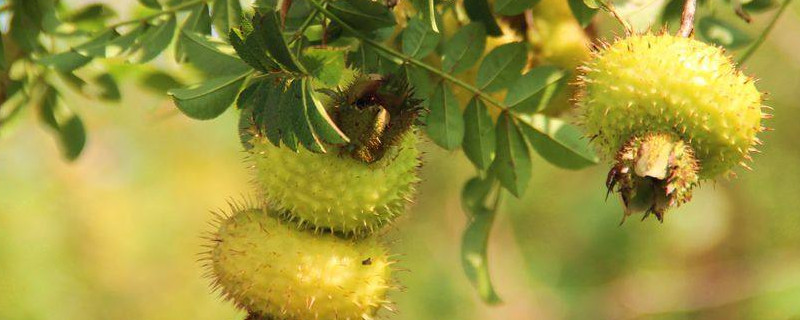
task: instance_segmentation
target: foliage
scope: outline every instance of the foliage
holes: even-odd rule
[[[326,144],[341,144],[348,139],[326,113],[321,91],[346,84],[348,72],[391,74],[403,77],[415,90],[415,97],[424,100],[429,113],[423,119],[424,130],[432,142],[447,150],[462,149],[478,173],[464,188],[464,207],[472,219],[464,235],[463,259],[467,275],[487,301],[498,300],[488,279],[486,244],[498,203],[486,204],[490,193],[499,200],[504,189],[518,197],[526,193],[531,175],[544,168],[532,168],[533,151],[551,164],[566,169],[581,169],[599,161],[568,118],[563,120],[545,112],[573,71],[535,63],[535,49],[527,41],[514,41],[496,46],[487,45],[505,34],[505,20],[524,13],[538,2],[521,0],[466,0],[459,2],[416,0],[396,7],[372,0],[259,0],[243,7],[238,0],[139,0],[143,14],[135,19],[110,24],[116,13],[105,4],[91,4],[74,9],[54,0],[15,0],[3,5],[2,21],[9,26],[0,39],[0,67],[4,72],[0,84],[0,132],[26,108],[34,109],[40,121],[56,135],[66,159],[77,159],[86,143],[86,131],[76,108],[67,105],[61,97],[67,91],[102,100],[117,101],[120,97],[116,76],[109,73],[107,66],[116,63],[142,64],[152,61],[172,47],[175,60],[196,70],[204,77],[201,82],[175,89],[179,82],[164,73],[151,73],[148,85],[168,92],[180,112],[199,121],[215,118],[234,105],[245,115],[259,115],[258,126],[275,146],[324,152]],[[719,20],[712,9],[699,19],[697,36],[730,49],[746,47],[754,39],[738,29],[741,23]],[[590,25],[599,2],[569,0],[569,6],[581,25]],[[743,17],[775,6],[772,0],[756,0],[748,2],[731,1],[730,7]],[[674,23],[680,14],[681,1],[673,0],[645,20]],[[455,26],[444,23],[445,17],[457,17]],[[467,92],[466,102],[457,93]],[[761,43],[762,35],[751,48]]]

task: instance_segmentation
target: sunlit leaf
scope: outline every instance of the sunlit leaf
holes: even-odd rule
[[[68,51],[50,55],[37,59],[37,63],[50,67],[62,72],[69,72],[85,65],[91,61],[92,57],[104,54],[105,50],[105,46],[110,41],[116,38],[118,34],[113,30],[109,30],[104,32],[92,39]]]
[[[574,170],[581,169],[596,164],[599,160],[579,129],[561,120],[540,115],[534,115],[530,117],[523,117],[524,120],[520,122],[524,133],[535,150],[540,155],[549,162],[559,167]]]
[[[316,135],[322,140],[331,144],[338,144],[345,143],[349,141],[348,137],[340,130],[329,116],[322,103],[318,100],[310,82],[311,81],[304,80],[304,92],[303,99],[309,121]]]
[[[415,58],[423,58],[435,50],[441,38],[441,34],[430,28],[430,24],[424,22],[420,19],[415,18],[408,21],[408,25],[404,30],[402,34],[402,52],[405,54]]]
[[[464,135],[464,120],[461,114],[459,106],[455,96],[449,87],[446,82],[441,82],[434,91],[429,101],[429,113],[426,118],[426,124],[425,128],[428,135],[436,144],[448,150],[454,150],[460,146]]]
[[[211,35],[211,19],[209,13],[208,5],[204,3],[203,4],[195,7],[191,10],[188,17],[184,21],[180,27],[179,33],[183,34],[184,32],[199,33],[197,34],[207,35]],[[182,63],[186,61],[187,57],[184,51],[183,37],[179,36],[175,46],[175,58],[178,63]]]
[[[479,60],[484,51],[486,43],[486,33],[485,29],[481,23],[472,23],[460,28],[446,43],[443,47],[442,60],[442,67],[445,72],[453,74],[459,73],[469,69]]]
[[[310,151],[320,153],[324,153],[325,149],[320,141],[313,131],[308,115],[307,109],[310,105],[306,103],[305,96],[306,89],[304,80],[298,80],[291,83],[285,95],[285,106],[282,110],[290,120],[292,124],[292,129],[300,144]]]
[[[540,94],[545,88],[556,85],[565,75],[564,71],[552,66],[541,66],[531,70],[524,75],[517,79],[509,89],[504,102],[510,108],[514,108],[518,110],[525,110],[526,114],[538,111],[544,108],[546,103],[542,104],[542,96]]]
[[[465,130],[463,144],[463,150],[468,159],[477,167],[481,169],[487,169],[490,165],[494,156],[496,139],[494,123],[488,110],[484,103],[478,98],[473,98],[468,104],[464,112],[464,124]]]
[[[161,9],[161,5],[159,4],[158,0],[138,0],[139,2],[140,3],[145,6],[154,9]]]
[[[522,132],[518,125],[508,112],[503,112],[498,119],[496,129],[497,141],[496,146],[495,159],[492,164],[491,169],[500,182],[502,186],[519,198],[526,190],[531,176],[531,168],[532,164],[528,147]]]
[[[476,82],[477,86],[484,91],[491,92],[507,88],[520,77],[521,71],[525,65],[527,58],[527,52],[525,43],[519,42],[515,42],[502,45],[494,49],[486,55],[479,67]]]
[[[250,73],[242,73],[244,74],[224,76],[210,79],[204,82],[184,88],[174,89],[170,90],[169,93],[176,105],[183,113],[192,118],[202,120],[206,120],[215,118],[224,112],[235,100],[244,80]]]
[[[279,18],[275,12],[268,12],[256,20],[254,24],[254,29],[253,34],[262,36],[262,41],[270,55],[273,58],[284,68],[289,71],[296,72],[304,72],[303,66],[298,61],[296,57],[291,52],[280,30]]]
[[[332,48],[321,48],[309,47],[303,56],[303,63],[308,70],[308,72],[322,83],[329,86],[334,86],[338,84],[341,78],[343,70],[345,69],[345,51],[340,49]]]

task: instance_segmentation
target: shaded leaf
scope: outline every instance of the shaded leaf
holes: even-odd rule
[[[531,168],[532,164],[527,144],[520,128],[508,112],[503,112],[498,119],[496,130],[497,138],[495,159],[492,165],[491,169],[500,182],[502,186],[519,198],[525,191],[531,176]]]
[[[65,22],[78,23],[90,21],[94,21],[99,20],[101,22],[107,18],[116,16],[116,12],[111,8],[104,4],[100,3],[95,3],[87,5],[72,12],[62,19]]]
[[[487,208],[483,203],[492,185],[491,180],[483,181],[478,178],[472,178],[465,186],[462,192],[462,203],[469,204],[464,208],[469,214],[470,219],[462,237],[461,252],[462,266],[468,279],[477,290],[481,298],[487,303],[496,304],[502,302],[492,285],[488,263],[488,242],[497,208]]]
[[[552,164],[562,168],[575,170],[584,168],[598,163],[599,159],[583,136],[579,129],[561,120],[540,115],[534,115],[530,117],[523,117],[521,124],[524,133],[535,150],[546,160]]]
[[[231,29],[229,36],[230,43],[234,48],[240,58],[256,70],[263,72],[280,69],[280,67],[275,60],[268,56],[265,42],[264,42],[262,37],[252,34],[252,30],[246,35],[243,30],[237,29]]]
[[[308,116],[307,107],[310,105],[306,103],[305,94],[306,88],[304,79],[303,80],[292,81],[284,98],[284,105],[283,112],[287,112],[286,116],[290,119],[294,134],[301,145],[312,152],[324,153],[325,149],[317,137],[312,130],[311,124]]]
[[[331,144],[339,144],[349,142],[348,137],[340,130],[329,116],[323,105],[316,97],[310,81],[304,80],[304,103],[309,121],[314,131],[319,138],[324,141]]]
[[[492,10],[489,4],[488,0],[464,0],[464,8],[471,21],[479,22],[483,24],[487,34],[495,37],[503,34],[495,19],[492,14]]]
[[[486,55],[479,67],[476,82],[477,86],[484,91],[491,92],[507,88],[520,77],[521,71],[525,65],[527,58],[527,52],[525,43],[519,42],[515,42],[502,45],[494,49]]]
[[[582,27],[588,26],[592,19],[598,11],[597,7],[591,7],[587,6],[583,0],[567,0],[572,13],[578,21]]]
[[[7,65],[5,57],[5,47],[3,43],[3,38],[4,37],[0,36],[0,70],[4,70],[4,72],[7,68]]]
[[[302,65],[298,62],[296,58],[291,52],[280,30],[279,19],[276,12],[268,12],[258,19],[254,25],[254,29],[253,34],[262,36],[261,40],[272,58],[275,60],[286,70],[294,72],[304,72]]]
[[[81,153],[84,148],[86,141],[86,135],[83,123],[77,115],[73,115],[67,119],[60,129],[60,140],[64,156],[67,160],[72,161],[76,159]]]
[[[697,25],[697,29],[699,30],[699,35],[705,40],[724,47],[728,49],[734,49],[743,47],[752,41],[751,37],[731,24],[721,20],[708,16],[707,16],[700,19]]]
[[[448,150],[453,150],[459,147],[463,139],[464,133],[464,120],[461,114],[458,103],[455,96],[449,87],[446,82],[441,82],[434,91],[429,101],[429,107],[430,111],[426,118],[426,124],[425,128],[428,135],[436,144]]]
[[[175,34],[176,28],[176,17],[172,13],[167,20],[158,25],[148,28],[134,43],[130,51],[132,55],[128,58],[130,62],[139,64],[147,62],[156,57],[169,46]]]
[[[205,35],[211,35],[211,19],[209,13],[208,5],[204,3],[202,5],[196,6],[191,10],[188,17],[184,21],[180,27],[180,32],[181,36],[185,32],[194,33]],[[179,37],[175,45],[175,58],[177,63],[183,63],[188,59],[184,51],[184,38],[180,36]]]
[[[468,159],[479,169],[488,169],[494,156],[496,139],[494,123],[486,106],[479,98],[473,98],[467,106],[464,112],[464,121],[465,129],[463,145],[463,150]]]
[[[183,88],[169,90],[169,93],[176,105],[183,113],[192,118],[202,120],[213,119],[223,113],[235,100],[244,80],[250,73],[242,73],[244,74],[226,76],[213,78],[202,83]]]
[[[85,65],[91,61],[92,57],[100,55],[105,52],[105,47],[109,42],[117,37],[117,33],[113,30],[109,30],[104,32],[92,39],[68,51],[50,55],[37,59],[36,62],[62,72],[69,72]]]
[[[93,78],[90,84],[91,84],[94,89],[92,94],[104,100],[113,101],[119,101],[121,97],[120,91],[118,86],[115,80],[111,75],[107,73],[103,73]]]
[[[140,3],[145,6],[154,9],[161,9],[161,5],[159,4],[158,0],[138,0],[139,2]]]
[[[423,100],[423,103],[427,103],[428,99],[433,94],[434,85],[428,71],[407,64],[403,66],[403,72],[408,83],[414,90],[414,97]]]
[[[514,83],[509,89],[504,102],[509,108],[513,108],[530,113],[542,110],[546,105],[547,101],[542,102],[542,98],[541,91],[546,88],[557,85],[562,78],[566,75],[563,71],[553,66],[542,66],[533,69],[518,79]]]
[[[435,50],[440,41],[441,35],[432,29],[430,28],[430,24],[426,23],[421,20],[416,18],[411,18],[408,23],[402,34],[402,52],[405,54],[415,58],[423,58]]]
[[[75,160],[81,153],[85,145],[86,140],[84,127],[82,122],[79,117],[68,110],[60,103],[56,89],[48,86],[43,93],[37,110],[39,119],[53,131],[57,136],[62,154],[69,161]]]
[[[492,186],[496,186],[497,181],[491,176],[484,178],[478,177],[474,177],[467,181],[461,191],[461,205],[468,218],[474,217],[474,210],[487,206],[486,202],[492,190]]]
[[[453,74],[459,73],[469,69],[479,60],[484,51],[486,43],[486,32],[483,24],[477,23],[472,23],[460,28],[446,43],[443,47],[442,60],[442,67],[445,72]]]
[[[76,49],[80,54],[93,57],[109,58],[121,55],[131,48],[133,45],[151,26],[147,24],[142,24],[122,35],[115,38],[100,46],[101,50],[90,50]],[[111,30],[115,32],[117,31]]]
[[[185,86],[172,76],[162,71],[157,70],[147,72],[142,76],[138,80],[138,84],[144,88],[152,91],[159,94],[163,94],[167,92],[171,89],[179,88]]]
[[[512,16],[520,14],[537,4],[540,0],[497,0],[494,4],[494,12],[507,16]]]
[[[370,32],[380,28],[389,27],[396,25],[394,16],[388,8],[380,1],[364,0],[343,0],[328,2],[328,9],[347,24],[356,29]]]
[[[190,64],[207,75],[216,76],[235,74],[240,74],[251,69],[237,57],[234,50],[230,45],[212,37],[185,30],[181,30],[180,38],[184,46],[184,52]]]
[[[211,17],[214,27],[219,35],[227,36],[231,28],[237,27],[241,23],[242,9],[239,0],[214,0],[212,6],[212,13]]]

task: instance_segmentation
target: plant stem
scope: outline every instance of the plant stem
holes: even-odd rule
[[[310,15],[304,21],[300,27],[293,35],[288,44],[290,45],[301,38],[305,32],[307,28],[308,28],[319,13],[319,10],[315,9],[314,9]]]
[[[633,29],[629,22],[622,17],[616,10],[615,6],[611,2],[607,2],[603,0],[598,0],[597,2],[603,10],[607,12],[620,23],[623,27],[627,36],[633,34]]]
[[[341,27],[355,36],[365,43],[387,54],[400,59],[404,62],[420,67],[467,90],[480,97],[487,102],[503,110],[508,110],[507,106],[484,92],[482,90],[438,69],[412,57],[406,55],[384,45],[363,35],[354,28],[349,25],[334,14],[326,9],[315,0],[311,0],[308,2],[320,12],[331,20],[337,22]]]
[[[122,26],[126,25],[146,22],[161,16],[174,13],[208,1],[210,0],[191,0],[193,1],[188,1],[181,4],[150,15],[146,16],[142,18],[134,19],[123,21],[107,26],[108,29],[116,28]]]
[[[741,64],[745,63],[755,52],[763,43],[766,39],[766,38],[775,26],[777,21],[784,12],[788,6],[791,0],[784,0],[781,6],[772,18],[770,22],[761,33],[755,41],[742,55],[739,59],[737,63]]]
[[[683,37],[689,37],[693,33],[694,27],[694,21],[697,4],[697,0],[686,0],[684,4],[683,10],[681,18],[681,23],[680,27],[677,32],[677,35]]]

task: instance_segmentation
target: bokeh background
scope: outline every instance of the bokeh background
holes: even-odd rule
[[[800,67],[800,4],[792,5],[764,46],[744,68],[760,77],[759,87],[769,92],[775,117],[767,123],[776,130],[763,136],[763,154],[756,156],[752,172],[740,170],[738,179],[703,184],[692,202],[670,213],[665,222],[631,220],[619,226],[622,210],[617,200],[604,201],[605,164],[581,171],[564,171],[536,158],[530,188],[521,200],[508,197],[493,230],[490,249],[491,273],[504,303],[496,307],[482,304],[462,272],[459,254],[460,236],[466,222],[459,201],[459,189],[474,172],[462,154],[445,152],[426,142],[419,196],[407,216],[389,230],[386,237],[402,261],[397,278],[407,289],[392,295],[400,312],[384,316],[393,320],[468,319],[800,319]],[[98,103],[73,96],[67,102],[82,115],[90,136],[84,153],[75,163],[64,162],[52,137],[30,112],[12,128],[4,128],[0,138],[0,319],[242,319],[242,314],[210,292],[196,255],[201,249],[200,232],[209,231],[210,209],[225,208],[227,201],[252,194],[236,132],[236,113],[232,110],[214,121],[193,121],[179,114],[165,96],[142,90],[133,79],[122,84],[123,100],[117,104]],[[748,32],[755,35],[771,14],[758,15]],[[155,64],[162,69],[180,71],[165,58]],[[123,12],[136,4],[131,0],[112,4]]]

